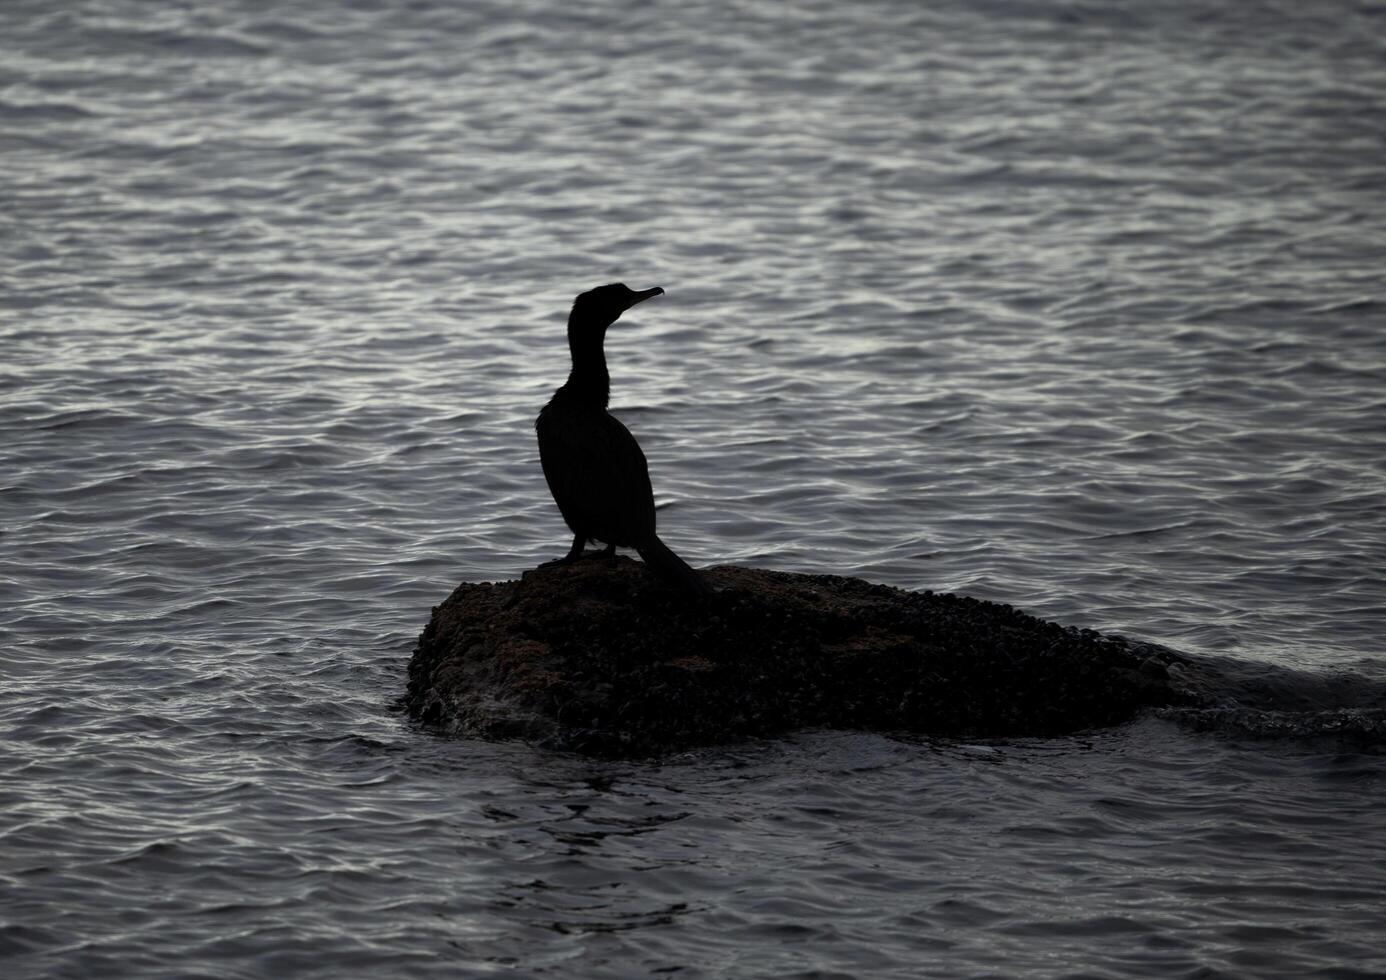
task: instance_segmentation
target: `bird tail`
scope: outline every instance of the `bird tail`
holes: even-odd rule
[[[657,537],[653,537],[648,544],[637,547],[638,552],[646,563],[665,581],[687,592],[699,595],[711,595],[713,591],[701,575],[682,560]]]

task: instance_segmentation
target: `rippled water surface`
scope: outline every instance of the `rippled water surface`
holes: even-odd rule
[[[538,467],[531,419],[568,370],[563,318],[574,293],[607,280],[667,289],[610,331],[613,404],[650,456],[664,539],[689,560],[852,574],[903,587],[954,590],[1220,657],[1382,677],[1386,642],[1386,177],[1386,5],[1369,0],[861,2],[160,4],[10,0],[0,6],[0,940],[6,976],[299,976],[870,977],[1049,975],[1354,976],[1386,973],[1386,769],[1379,744],[1240,739],[1153,720],[1084,738],[974,745],[825,732],[620,766],[527,748],[446,741],[411,727],[393,708],[417,630],[458,579],[509,579],[569,544]]]

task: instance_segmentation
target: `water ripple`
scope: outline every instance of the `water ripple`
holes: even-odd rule
[[[417,628],[458,579],[506,579],[567,547],[537,464],[531,418],[568,369],[562,315],[577,290],[617,278],[669,291],[610,332],[614,406],[647,448],[666,539],[696,563],[745,562],[972,593],[1063,620],[1250,661],[1379,676],[1386,624],[1386,340],[1379,328],[1383,132],[1372,115],[1386,93],[1380,11],[1363,3],[1219,5],[1163,0],[1138,6],[1032,0],[852,5],[695,2],[380,4],[314,0],[270,13],[255,2],[156,10],[132,0],[11,1],[0,14],[0,185],[7,225],[0,247],[0,642],[4,666],[0,949],[13,976],[383,974],[875,976],[1011,974],[1058,969],[1118,976],[1386,970],[1370,897],[1381,893],[1380,753],[1357,746],[1220,740],[1152,721],[1113,734],[1041,744],[947,745],[822,732],[635,768],[608,768],[510,746],[440,745],[390,712]]]

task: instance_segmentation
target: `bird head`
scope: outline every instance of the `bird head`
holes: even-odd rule
[[[665,292],[658,286],[643,290],[632,290],[623,283],[615,283],[597,287],[577,296],[570,317],[570,324],[579,323],[604,329],[620,317],[622,313],[637,304]]]

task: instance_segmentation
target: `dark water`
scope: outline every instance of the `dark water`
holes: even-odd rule
[[[538,469],[530,423],[567,368],[562,315],[575,292],[616,278],[669,291],[612,329],[613,403],[650,455],[666,541],[691,560],[834,572],[1003,600],[1042,615],[1249,663],[1386,677],[1386,295],[1386,4],[1193,2],[542,3],[8,3],[0,5],[0,945],[5,976],[554,976],[558,977],[1365,976],[1386,974],[1386,762],[1375,740],[1255,738],[1152,718],[1113,732],[1053,741],[962,744],[821,731],[634,766],[434,738],[393,710],[416,632],[458,579],[508,579],[569,544]]]

